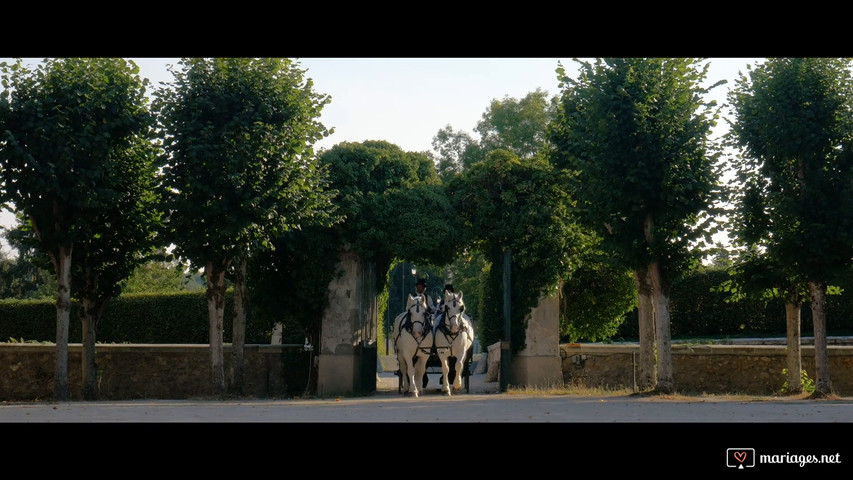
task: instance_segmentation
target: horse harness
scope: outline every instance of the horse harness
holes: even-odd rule
[[[448,325],[448,319],[450,318],[448,315],[449,305],[445,304],[443,308],[444,312],[441,323],[439,323],[436,329],[436,335],[439,331],[444,336],[448,343],[449,347],[441,347],[444,348],[449,348],[451,357],[455,356],[452,350],[452,346],[454,342],[459,335],[465,333],[466,335],[470,334],[467,322],[460,322],[460,327],[454,334]],[[463,305],[457,314],[461,319],[465,308]],[[454,308],[456,305],[456,299],[454,299]]]
[[[412,308],[415,308],[417,313],[421,307],[418,302],[406,311],[405,317],[401,323],[400,328],[395,339],[395,343],[405,329],[414,339],[415,337],[413,330],[414,324],[419,323],[423,323],[423,332],[431,331],[433,330],[430,314],[429,316],[428,311],[424,313],[424,321],[422,322],[412,320]],[[419,339],[417,339],[419,345],[426,338],[426,334]]]

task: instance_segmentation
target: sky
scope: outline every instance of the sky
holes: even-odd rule
[[[315,145],[315,150],[326,149],[345,141],[385,140],[407,151],[427,151],[432,149],[432,139],[439,130],[449,125],[456,131],[462,130],[477,138],[474,128],[493,100],[507,97],[520,99],[537,89],[545,90],[550,96],[559,94],[559,82],[555,71],[561,62],[570,78],[577,75],[576,63],[570,58],[439,58],[435,57],[417,58],[323,58],[295,58],[307,77],[312,79],[316,93],[331,95],[331,102],[324,107],[320,120],[327,128],[333,128],[335,132]],[[723,79],[729,82],[712,90],[708,97],[723,105],[728,91],[734,84],[740,72],[746,72],[746,64],[756,64],[761,58],[709,58],[709,70],[705,87]],[[147,58],[131,58],[140,66],[140,74],[157,87],[173,79],[168,64],[178,68],[178,58]],[[11,226],[14,222],[13,214],[3,211],[0,215],[0,225]],[[726,131],[725,122],[721,121],[714,134],[720,135]],[[35,67],[42,59],[26,57],[25,62]],[[0,62],[14,60],[10,58],[0,58]]]

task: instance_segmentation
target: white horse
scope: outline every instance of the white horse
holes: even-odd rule
[[[433,343],[433,335],[431,321],[427,311],[426,297],[422,295],[409,295],[406,310],[395,318],[392,330],[392,336],[398,361],[402,390],[405,395],[411,395],[418,397],[417,379],[422,379],[426,370],[426,365]]]
[[[451,381],[454,390],[459,391],[462,387],[463,366],[473,350],[474,332],[472,319],[464,311],[463,292],[454,293],[445,291],[445,298],[441,308],[442,313],[441,320],[435,323],[433,344],[441,364],[443,379],[441,391],[447,395],[451,395]],[[454,379],[450,378],[451,363],[449,358],[454,358]]]

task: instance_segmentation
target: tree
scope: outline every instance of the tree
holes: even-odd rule
[[[457,244],[458,227],[454,223],[457,219],[443,190],[430,158],[424,153],[407,152],[386,141],[373,140],[362,142],[344,142],[320,153],[317,159],[329,173],[329,188],[335,192],[333,203],[344,220],[329,227],[318,226],[280,235],[275,240],[275,250],[261,253],[248,272],[252,280],[250,295],[258,308],[254,311],[272,323],[282,321],[283,338],[308,337],[309,341],[319,338],[320,322],[328,302],[328,287],[335,276],[342,249],[351,248],[364,263],[373,263],[376,274],[376,289],[379,299],[387,298],[387,273],[396,258],[423,263],[450,261]],[[284,284],[291,285],[286,296],[280,295]],[[384,318],[381,302],[378,318]]]
[[[561,338],[573,343],[583,340],[590,341],[606,340],[614,336],[625,319],[625,315],[632,311],[637,306],[637,292],[631,270],[613,264],[604,257],[604,253],[593,250],[575,260],[578,264],[564,281],[560,297],[561,302],[565,304],[561,309],[560,324]]]
[[[49,260],[42,262],[37,260],[38,251],[36,247],[26,244],[27,233],[23,231],[20,223],[14,228],[6,229],[3,235],[11,247],[17,251],[17,255],[13,258],[4,256],[2,260],[2,272],[0,286],[0,298],[33,299],[42,299],[56,296],[57,284],[55,273]]]
[[[340,193],[335,201],[347,219],[332,228],[335,251],[351,247],[361,261],[372,264],[376,274],[376,288],[380,300],[388,300],[390,268],[398,261],[414,262],[420,265],[434,264],[442,265],[451,261],[464,240],[465,233],[459,216],[454,212],[436,173],[432,159],[425,153],[407,152],[386,141],[376,140],[358,143],[344,142],[321,154],[320,160],[329,167],[333,188]],[[377,315],[383,322],[394,316],[384,314],[391,302],[383,301]]]
[[[329,168],[332,187],[339,193],[335,201],[346,220],[334,227],[342,244],[351,244],[362,257],[377,262],[377,271],[387,271],[395,257],[415,262],[444,264],[452,258],[454,247],[459,244],[458,231],[454,222],[458,220],[451,210],[431,159],[423,153],[405,152],[397,146],[384,141],[366,141],[360,143],[344,142],[321,154],[320,159]]]
[[[247,272],[250,301],[254,318],[261,319],[272,329],[277,322],[282,326],[282,343],[298,343],[306,339],[314,346],[319,338],[321,320],[328,303],[328,288],[336,272],[335,267],[338,261],[338,239],[331,228],[315,226],[283,233],[274,240],[274,249],[256,252]]]
[[[511,152],[520,158],[527,160],[540,153],[547,147],[546,131],[556,109],[556,96],[548,101],[547,92],[538,89],[518,99],[507,96],[492,100],[474,129],[480,138],[479,142],[463,131],[455,131],[448,125],[434,136],[432,145],[436,155],[437,168],[444,184],[449,185],[454,178],[486,159],[489,153],[499,149]],[[453,278],[457,291],[466,291],[466,302],[470,311],[479,312],[480,298],[488,288],[481,281],[484,270],[500,276],[500,271],[491,272],[486,263],[496,260],[483,258],[484,252],[472,247],[474,240],[468,240],[453,263],[448,266],[448,276]],[[500,291],[488,293],[502,302]],[[468,236],[477,236],[482,232],[471,232]],[[472,272],[468,265],[476,266]]]
[[[96,329],[110,300],[120,294],[123,284],[156,246],[158,230],[162,224],[162,213],[159,209],[158,172],[157,154],[150,131],[136,137],[135,142],[127,148],[112,155],[110,161],[114,166],[106,175],[115,186],[115,193],[103,209],[94,216],[89,233],[78,245],[72,265],[72,296],[80,301],[79,313],[83,327],[83,359],[82,363],[83,383],[83,397],[87,400],[97,400],[99,396],[98,372],[95,355]]]
[[[507,96],[502,100],[493,100],[474,130],[480,135],[480,146],[486,152],[498,149],[505,149],[511,151],[521,158],[530,158],[539,153],[547,146],[547,126],[554,116],[558,104],[556,96],[549,101],[547,97],[547,92],[538,89],[519,99],[512,98]]]
[[[487,344],[506,338],[503,331],[503,301],[502,297],[503,255],[506,250],[512,251],[511,325],[510,340],[513,354],[525,348],[526,317],[542,296],[556,290],[560,278],[566,274],[569,267],[567,260],[574,254],[574,249],[585,244],[570,215],[570,204],[563,188],[564,180],[543,157],[521,158],[508,150],[494,150],[488,154],[486,160],[474,165],[450,182],[447,191],[455,210],[464,218],[466,230],[470,231],[469,247],[479,252],[491,263],[478,321],[478,335]]]
[[[815,351],[815,397],[827,396],[832,391],[827,358],[825,309],[828,283],[848,268],[853,258],[853,145],[853,82],[851,78],[851,60],[844,58],[772,58],[740,75],[728,97],[736,117],[730,131],[732,142],[744,151],[738,170],[744,183],[739,198],[740,237],[749,245],[757,248],[762,259],[772,267],[797,296],[788,304],[798,305],[801,296],[798,286],[807,285],[811,301]],[[789,316],[789,334],[800,325]]]
[[[151,121],[144,94],[147,81],[139,78],[137,65],[124,59],[97,58],[93,59],[65,58],[44,60],[34,71],[25,67],[19,59],[14,65],[0,64],[4,89],[0,102],[0,159],[5,188],[1,202],[11,202],[23,215],[36,238],[39,250],[50,257],[57,277],[57,350],[54,386],[57,399],[65,401],[69,397],[67,379],[69,314],[71,302],[72,255],[76,246],[92,240],[100,227],[96,224],[125,192],[119,172],[126,151],[133,149],[140,135],[144,135]]]
[[[493,99],[474,129],[480,138],[479,142],[469,134],[463,131],[454,131],[450,125],[445,126],[432,138],[432,146],[437,155],[436,160],[439,175],[446,184],[455,175],[485,159],[488,152],[498,149],[511,151],[521,158],[530,158],[543,150],[547,145],[546,133],[549,122],[553,119],[557,106],[557,97],[547,100],[547,92],[538,89],[519,99],[506,96],[501,100]]]
[[[437,154],[435,161],[438,174],[444,183],[448,182],[456,175],[460,173],[469,166],[482,160],[483,152],[478,142],[467,133],[463,131],[455,131],[448,125],[443,128],[433,137],[432,142],[433,149]]]
[[[324,171],[314,159],[313,144],[330,133],[317,119],[330,97],[314,92],[312,80],[305,77],[297,62],[280,58],[190,58],[180,60],[181,70],[172,69],[175,80],[155,92],[155,108],[159,112],[167,160],[165,183],[171,194],[166,198],[167,224],[177,256],[189,259],[194,267],[203,268],[207,279],[212,390],[215,395],[225,393],[222,328],[227,273],[231,268],[240,273],[235,282],[235,305],[243,305],[245,264],[254,252],[270,248],[272,240],[282,233],[308,225],[332,223],[334,216]],[[238,313],[234,321],[232,386],[238,393],[242,387],[242,359],[245,316]]]
[[[551,158],[555,164],[571,173],[570,192],[578,204],[577,211],[582,221],[602,238],[602,248],[616,257],[622,266],[633,269],[637,287],[640,330],[640,387],[646,389],[654,385],[659,392],[673,391],[670,335],[669,292],[672,281],[698,261],[697,252],[691,249],[693,243],[703,238],[710,243],[713,230],[699,220],[704,212],[713,212],[713,203],[720,194],[713,165],[718,155],[707,140],[717,117],[713,103],[705,103],[701,96],[709,90],[699,86],[706,76],[708,66],[697,59],[613,58],[586,62],[574,59],[580,66],[578,79],[568,78],[561,64],[558,74],[563,91],[557,120],[551,126],[549,137],[554,147]]]
[[[802,392],[801,325],[801,311],[803,302],[809,299],[808,283],[795,273],[789,270],[790,265],[778,263],[756,243],[747,243],[747,249],[739,254],[734,264],[728,269],[729,278],[714,290],[729,293],[728,301],[742,301],[746,299],[758,299],[764,302],[765,309],[773,299],[782,299],[785,305],[786,323],[787,394],[797,394]],[[735,244],[743,242],[743,230],[737,227],[739,214],[732,219],[732,231]]]
[[[188,266],[161,250],[147,257],[147,261],[137,266],[133,273],[124,283],[121,293],[152,293],[175,292],[187,290],[189,280],[186,271]]]

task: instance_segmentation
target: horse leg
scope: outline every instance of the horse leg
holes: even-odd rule
[[[444,379],[441,386],[441,392],[448,396],[452,395],[451,394],[450,382],[448,380],[449,376],[449,367],[448,363],[449,359],[447,355],[439,355],[443,379]]]
[[[418,397],[419,392],[417,386],[417,379],[419,378],[417,374],[417,370],[418,368],[415,362],[415,357],[407,357],[406,361],[407,361],[409,387],[408,392],[411,396]]]
[[[453,356],[448,357],[448,362],[449,378],[448,382],[449,386],[453,385],[457,375],[456,368],[456,358],[457,357]]]
[[[455,366],[455,376],[453,384],[454,389],[457,391],[461,390],[462,386],[462,377],[463,361],[465,357],[465,353],[456,357]]]
[[[404,395],[408,395],[409,387],[409,380],[407,366],[405,360],[402,356],[398,356],[398,369],[400,376],[400,393]]]
[[[427,382],[423,382],[423,378],[427,376],[426,371],[426,365],[428,357],[429,356],[425,356],[420,352],[417,357],[417,362],[415,365],[416,373],[414,377],[425,384]],[[419,391],[424,392],[426,388],[424,385]]]

